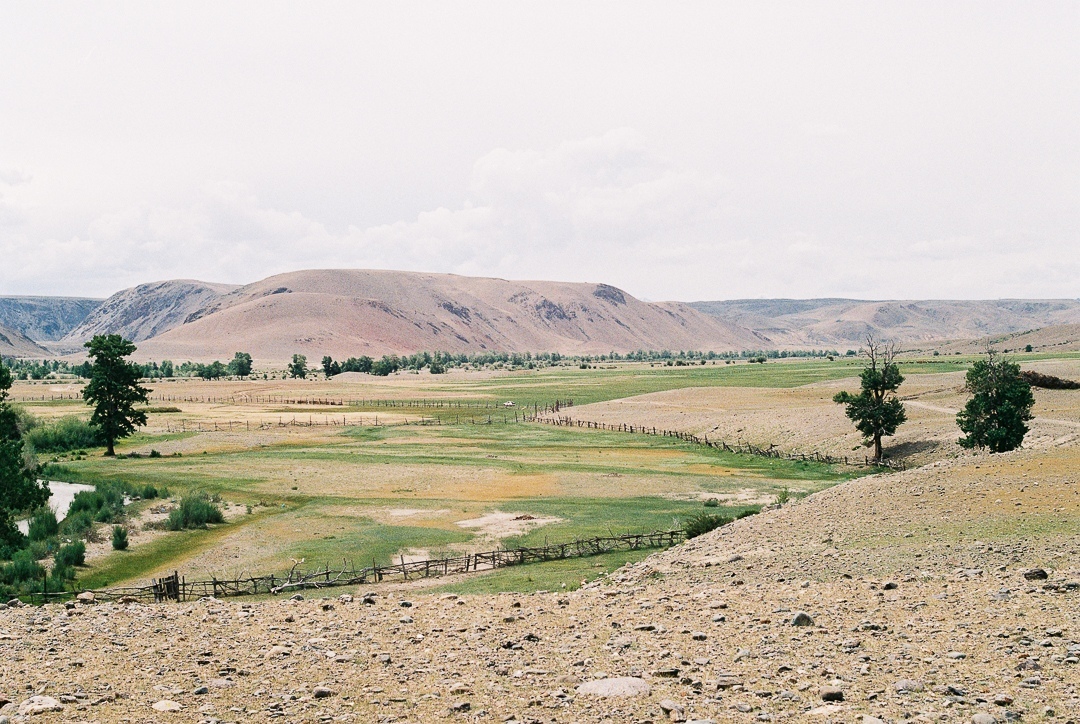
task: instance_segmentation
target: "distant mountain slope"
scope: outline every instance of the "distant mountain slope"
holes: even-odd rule
[[[983,351],[988,343],[995,349],[1002,352],[1006,351],[1015,352],[1023,351],[1030,344],[1033,352],[1051,352],[1080,351],[1080,324],[1067,324],[1050,326],[1037,329],[992,336],[971,340],[956,340],[933,347],[943,352],[978,353]]]
[[[102,303],[101,299],[65,297],[24,296],[0,297],[0,324],[18,332],[36,341],[57,341],[77,326]]]
[[[141,344],[140,355],[176,359],[223,358],[242,350],[262,359],[286,359],[295,352],[313,357],[400,354],[429,349],[457,352],[504,351],[556,351],[564,353],[626,352],[641,349],[738,349],[762,347],[766,341],[737,325],[709,316],[680,303],[647,304],[609,285],[539,281],[523,282],[442,274],[357,270],[310,270],[279,275],[225,293],[188,318],[186,323]]]
[[[9,357],[20,357],[43,358],[50,356],[49,352],[18,331],[5,326],[0,325],[0,356]]]
[[[703,312],[756,331],[770,338],[779,346],[824,346],[853,345],[863,341],[869,332],[879,339],[893,340],[907,344],[957,339],[973,339],[1013,333],[1053,325],[1080,323],[1080,300],[983,300],[871,301],[840,299],[819,299],[805,300],[766,299],[696,302],[689,305]]]
[[[235,288],[237,285],[215,284],[192,280],[172,280],[144,284],[121,291],[105,300],[78,325],[62,338],[61,344],[75,347],[97,334],[121,334],[126,338],[137,342],[149,338],[183,323],[187,319]]]

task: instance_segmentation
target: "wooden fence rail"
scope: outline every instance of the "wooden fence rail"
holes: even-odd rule
[[[328,563],[321,568],[304,571],[295,566],[288,573],[249,577],[188,581],[177,572],[154,581],[148,586],[93,590],[96,600],[142,602],[185,601],[208,597],[215,598],[286,593],[298,590],[379,583],[388,580],[404,581],[489,570],[518,565],[599,555],[619,551],[641,550],[668,547],[683,541],[686,534],[682,529],[584,539],[535,547],[523,547],[465,554],[461,556],[401,562],[357,568],[344,559],[339,567],[333,567]],[[48,600],[68,599],[82,591],[36,594]]]
[[[887,461],[876,462],[867,457],[833,456],[817,452],[811,453],[784,452],[774,445],[766,447],[755,446],[745,442],[730,444],[723,440],[711,439],[707,435],[699,436],[685,432],[661,429],[655,427],[622,423],[616,424],[578,419],[567,416],[537,416],[526,418],[526,421],[556,426],[573,427],[676,438],[683,441],[729,452],[779,459],[820,462],[830,464],[839,464],[861,467],[880,467],[895,470],[906,470],[906,464],[902,461]]]

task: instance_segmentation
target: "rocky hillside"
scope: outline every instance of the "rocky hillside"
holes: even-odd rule
[[[0,356],[9,357],[20,357],[43,358],[49,356],[49,352],[18,331],[5,326],[0,325]]]
[[[906,345],[960,339],[977,339],[994,335],[1005,335],[1053,325],[1080,323],[1080,300],[985,300],[867,301],[843,299],[812,299],[808,300],[762,299],[701,302],[690,303],[695,309],[753,330],[767,337],[778,347],[852,347],[865,340],[866,334],[873,334],[876,338],[894,340]]]
[[[439,274],[358,270],[310,270],[279,275],[232,290],[190,313],[183,323],[140,345],[141,355],[175,359],[224,358],[241,349],[263,359],[285,359],[297,352],[317,357],[326,354],[339,357],[439,350],[454,352],[509,351],[556,351],[564,353],[626,352],[641,349],[743,349],[760,347],[765,341],[740,326],[706,315],[682,303],[645,303],[609,285],[536,281],[529,282]]]
[[[1080,706],[1080,654],[1077,473],[1080,457],[1074,443],[950,460],[905,472],[861,478],[743,520],[617,571],[579,591],[461,597],[383,583],[259,602],[207,599],[179,604],[85,603],[0,609],[0,717],[34,716],[33,721],[174,721],[529,722],[840,722],[870,724],[941,721],[986,724],[1020,721],[1075,722]]]
[[[63,297],[10,296],[0,298],[0,324],[16,331],[37,342],[58,341],[76,327],[103,302],[99,299]]]
[[[214,284],[190,280],[172,280],[144,284],[118,292],[104,301],[77,326],[66,334],[61,341],[62,345],[77,347],[94,335],[103,334],[121,334],[126,338],[137,342],[152,337],[178,325],[236,287],[232,285]]]

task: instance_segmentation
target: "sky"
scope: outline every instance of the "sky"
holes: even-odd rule
[[[1080,3],[1070,2],[381,2],[0,2],[0,293],[105,296],[138,283],[175,278],[246,284],[276,273],[313,268],[377,268],[613,284],[643,299],[684,301],[762,297],[947,298],[1078,298],[1080,286]]]

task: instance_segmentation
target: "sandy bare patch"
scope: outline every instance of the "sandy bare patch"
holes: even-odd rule
[[[521,513],[495,511],[481,517],[457,522],[457,526],[476,530],[479,535],[496,540],[513,536],[522,535],[536,528],[559,522],[563,519],[555,517],[544,517]]]

